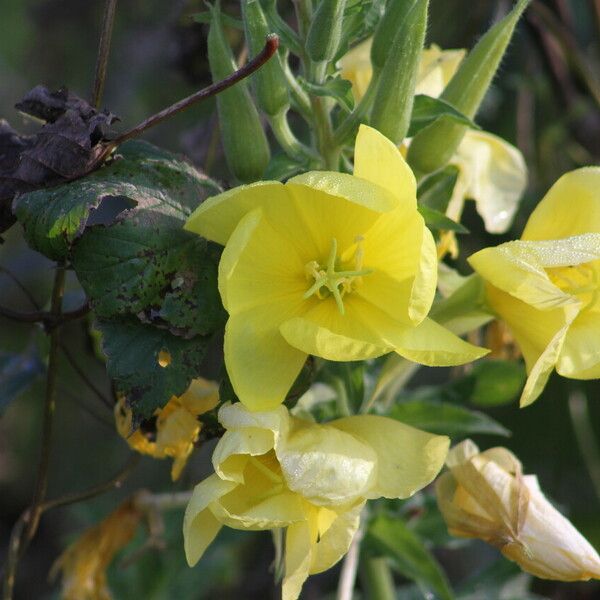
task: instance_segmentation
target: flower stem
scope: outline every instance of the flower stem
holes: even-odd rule
[[[365,533],[366,504],[361,517],[361,523],[352,540],[351,544],[343,562],[337,589],[336,600],[352,600],[359,563],[360,555],[360,545]]]
[[[313,151],[298,140],[290,128],[286,112],[283,111],[270,118],[270,123],[273,133],[279,144],[287,155],[300,162],[304,162],[308,159],[314,159],[319,157]]]
[[[92,99],[92,106],[99,108],[104,89],[109,54],[112,34],[116,9],[117,0],[106,0],[97,58]]]
[[[396,593],[393,578],[386,558],[372,557],[365,561],[362,571],[362,578],[368,590],[367,597],[370,600],[396,600]]]

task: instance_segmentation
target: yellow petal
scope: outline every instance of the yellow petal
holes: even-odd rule
[[[188,389],[179,399],[180,404],[185,407],[188,411],[194,415],[201,415],[215,408],[219,402],[219,385],[216,381],[207,380],[203,378],[197,378],[192,381]]]
[[[600,167],[589,167],[579,169],[565,174],[555,183],[530,216],[522,237],[525,240],[547,240],[556,239],[593,232],[600,233]]]
[[[557,370],[562,376],[578,379],[593,379],[600,378],[600,330],[600,312],[586,311],[578,315],[571,324],[566,335],[557,366]]]
[[[332,427],[353,435],[371,447],[377,455],[377,475],[375,483],[366,496],[368,498],[377,498],[381,496],[388,498],[407,498],[431,482],[443,466],[449,448],[449,437],[435,435],[416,429],[393,419],[374,415],[360,415],[336,420],[330,423]]]
[[[356,102],[359,102],[366,92],[372,76],[372,67],[370,59],[370,55],[372,43],[372,38],[369,38],[353,48],[348,52],[337,62],[341,70],[340,74],[342,78],[349,80],[352,84],[352,92]]]
[[[215,475],[211,475],[195,487],[191,499],[186,508],[183,525],[184,547],[187,561],[190,566],[195,565],[201,557],[208,546],[215,538],[221,526],[208,508],[210,504],[229,492],[237,486],[234,482],[224,481]]]
[[[395,144],[374,128],[361,123],[355,144],[354,167],[354,176],[367,180],[386,189],[397,198],[397,203],[401,206],[416,207],[416,181],[413,173]]]
[[[288,437],[276,449],[277,457],[289,488],[315,504],[333,506],[353,502],[363,497],[372,486],[376,468],[377,458],[371,447],[356,437],[328,425],[321,425],[294,418],[294,425]]]
[[[305,521],[289,526],[286,532],[285,555],[285,574],[282,587],[282,600],[295,600],[300,596],[301,589],[309,574],[309,570],[311,562],[312,542],[310,528]]]
[[[320,531],[319,541],[313,546],[311,563],[309,573],[314,574],[326,571],[334,565],[347,553],[353,538],[359,526],[360,520],[360,515],[365,503],[363,500],[349,509],[340,512],[325,531]]]
[[[184,229],[198,234],[212,241],[225,245],[241,219],[250,211],[257,208],[265,208],[269,205],[282,205],[289,201],[284,185],[279,182],[262,181],[247,185],[239,186],[204,201],[187,220]]]
[[[490,350],[475,346],[463,340],[430,318],[426,318],[420,324],[413,328],[406,328],[400,333],[394,335],[395,351],[402,356],[415,362],[430,366],[450,366],[468,363],[478,359],[487,354]]]
[[[225,330],[224,350],[226,367],[233,387],[240,400],[251,410],[269,410],[281,404],[307,358],[306,353],[290,345],[278,330],[278,325],[294,315],[289,307],[278,304],[268,304],[234,315],[228,320]]]
[[[379,218],[366,234],[362,243],[364,254],[364,268],[372,269],[372,273],[362,278],[362,283],[356,288],[356,293],[378,307],[400,323],[409,324],[420,322],[429,312],[435,293],[437,277],[437,257],[435,243],[430,232],[425,226],[421,216],[416,210],[399,208]]]
[[[504,233],[511,223],[527,184],[527,169],[523,156],[519,150],[499,137],[483,131],[468,130],[450,163],[459,167],[459,176],[446,212],[449,217],[455,220],[460,220],[464,201],[467,197],[476,201],[476,209],[483,219],[486,230],[492,233]]]
[[[415,94],[424,94],[436,98],[440,95],[445,87],[453,76],[464,57],[467,51],[463,50],[446,50],[442,51],[437,45],[433,44],[429,48],[422,51],[421,59],[417,76],[417,82]]]

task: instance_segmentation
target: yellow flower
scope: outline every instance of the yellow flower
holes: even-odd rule
[[[66,600],[111,600],[112,596],[108,587],[106,571],[116,554],[131,541],[142,516],[141,512],[136,509],[134,500],[130,498],[101,522],[89,529],[65,550],[52,567],[51,576],[55,576],[58,571],[62,571],[62,586],[61,599]]]
[[[223,525],[240,530],[264,530],[286,528],[285,559],[285,574],[283,582],[283,600],[296,599],[307,576],[329,569],[345,554],[358,527],[360,511],[368,498],[407,498],[432,481],[442,466],[448,450],[449,438],[423,432],[389,418],[371,415],[347,417],[322,425],[292,417],[284,406],[265,412],[249,412],[241,403],[223,405],[219,412],[219,420],[226,429],[213,454],[214,474],[196,486],[184,517],[184,545],[188,563],[192,566],[196,564]]]
[[[450,450],[446,463],[449,469],[435,482],[438,504],[451,534],[462,537],[479,538],[499,548],[506,557],[518,563],[523,570],[541,578],[572,581],[600,578],[600,558],[594,549],[566,518],[557,511],[542,493],[536,475],[522,475],[522,465],[508,449],[498,447],[479,453],[478,447],[469,439]]]
[[[309,354],[336,361],[350,361],[377,357],[393,351],[413,361],[429,365],[450,365],[473,361],[486,351],[469,345],[427,317],[435,293],[437,264],[435,244],[417,209],[415,178],[396,147],[376,130],[362,125],[356,140],[354,175],[331,172],[308,172],[286,182],[261,182],[235,188],[205,201],[187,221],[185,228],[226,246],[219,265],[219,288],[223,303],[230,316],[225,331],[225,363],[233,386],[240,400],[253,410],[266,410],[281,404]]]
[[[504,233],[510,226],[527,183],[527,168],[521,152],[503,139],[484,131],[468,130],[450,163],[458,168],[458,177],[446,213],[453,220],[460,221],[466,199],[475,199],[477,211],[483,219],[486,230],[491,233]],[[436,98],[440,95],[454,74],[465,55],[466,50],[442,50],[435,44],[423,51],[417,79],[415,94],[423,94]],[[360,100],[366,91],[372,76],[370,57],[372,40],[368,39],[351,50],[339,61],[342,77],[352,82],[355,99]],[[448,251],[454,258],[459,253],[454,232],[445,232],[439,242],[438,255],[442,258]]]
[[[510,328],[524,356],[529,376],[521,398],[521,407],[530,404],[540,395],[553,369],[565,377],[577,379],[600,378],[600,168],[584,168],[566,174],[558,180],[530,216],[521,240],[506,243],[494,248],[487,248],[469,257],[469,263],[487,281],[486,292],[489,305]]]
[[[141,453],[160,459],[170,457],[174,459],[171,474],[173,481],[178,479],[192,451],[201,429],[197,416],[209,411],[217,406],[219,399],[217,383],[200,378],[192,381],[188,390],[180,397],[172,397],[165,407],[156,411],[154,419],[132,432],[132,414],[130,409],[125,406],[125,397],[121,398],[115,407],[115,419],[118,432],[128,443],[131,448]]]

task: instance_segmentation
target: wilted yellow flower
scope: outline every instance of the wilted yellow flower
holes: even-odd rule
[[[283,405],[269,412],[249,412],[241,403],[222,405],[218,418],[227,431],[216,446],[213,456],[214,474],[196,486],[184,517],[184,541],[186,556],[190,566],[196,564],[223,525],[240,530],[264,530],[286,528],[283,600],[295,600],[307,576],[329,569],[345,554],[358,527],[360,511],[368,498],[407,498],[432,481],[442,466],[448,450],[449,438],[423,432],[389,418],[371,415],[345,417],[323,425],[293,417]]]
[[[451,534],[462,537],[479,538],[499,548],[506,557],[518,563],[523,570],[540,578],[573,581],[600,578],[600,558],[594,549],[566,518],[555,509],[542,493],[536,475],[522,475],[522,465],[508,449],[499,447],[479,453],[478,447],[469,439],[450,450],[446,463],[449,469],[435,482],[438,504]]]
[[[519,150],[499,137],[484,131],[468,130],[450,163],[458,168],[458,177],[446,213],[453,220],[460,222],[466,198],[475,200],[477,211],[483,219],[486,230],[492,233],[504,233],[510,226],[527,183],[527,169],[523,156]],[[440,95],[454,74],[465,55],[466,50],[442,50],[434,44],[430,48],[423,50],[414,94],[423,94],[436,98]],[[352,82],[352,90],[357,102],[364,95],[372,76],[370,57],[372,40],[368,39],[351,50],[339,61],[342,77]],[[446,232],[442,237],[438,246],[438,254],[441,258],[448,252],[454,257],[459,253],[454,232]]]
[[[582,168],[569,173],[559,179],[536,208],[529,219],[521,240],[482,250],[469,258],[470,265],[487,281],[486,294],[489,305],[498,316],[508,324],[524,356],[529,377],[521,398],[521,406],[531,404],[541,393],[554,367],[563,376],[576,379],[600,378],[600,168]]]
[[[135,507],[134,499],[129,499],[102,521],[88,530],[65,550],[52,567],[51,576],[55,576],[60,570],[62,574],[62,584],[61,599],[66,600],[111,600],[112,596],[108,587],[106,572],[115,555],[132,540],[143,513]]]
[[[436,245],[417,208],[415,178],[397,148],[376,130],[362,125],[356,139],[354,175],[332,172],[308,172],[286,182],[261,182],[235,188],[205,201],[187,221],[185,228],[226,246],[219,265],[219,288],[223,304],[230,316],[225,331],[225,362],[232,385],[241,401],[254,410],[270,409],[282,402],[310,353],[336,362],[369,359],[394,351],[408,359],[427,365],[449,365],[470,362],[486,352],[467,343],[426,317],[434,298],[437,275]]]
[[[154,420],[132,432],[132,412],[125,404],[125,398],[121,398],[115,407],[115,419],[118,432],[128,443],[131,448],[141,453],[160,459],[170,457],[174,459],[171,472],[172,479],[177,480],[186,464],[200,433],[201,424],[196,417],[215,408],[219,401],[218,386],[216,382],[199,378],[193,381],[187,391],[180,397],[173,396],[165,407],[156,411]]]

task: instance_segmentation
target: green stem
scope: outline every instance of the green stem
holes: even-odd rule
[[[367,588],[367,598],[370,600],[396,600],[396,593],[393,578],[386,558],[377,558],[373,557],[367,559],[364,563],[362,571],[362,578]]]
[[[300,162],[304,162],[308,159],[314,160],[318,158],[312,150],[298,140],[290,128],[286,111],[282,111],[269,119],[272,131],[279,144],[287,155]]]
[[[283,60],[282,63],[284,74],[289,87],[291,98],[294,104],[294,106],[303,118],[310,124],[312,123],[312,110],[309,97],[300,85],[292,72],[287,60]]]
[[[299,34],[303,42],[306,40],[306,36],[310,25],[312,14],[312,0],[293,0],[297,21]]]
[[[314,122],[317,147],[322,158],[323,166],[328,170],[337,171],[339,166],[340,148],[333,143],[333,134],[330,116],[325,103],[324,98],[313,96],[311,102],[314,118]]]

